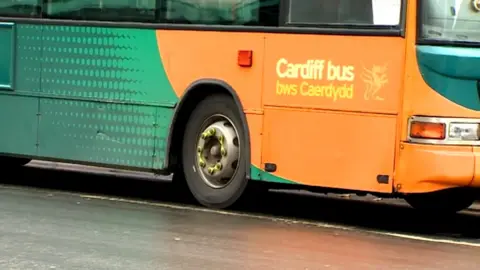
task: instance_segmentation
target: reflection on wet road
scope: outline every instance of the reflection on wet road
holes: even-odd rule
[[[480,263],[478,233],[479,218],[474,210],[443,220],[419,216],[407,207],[367,202],[356,202],[319,197],[272,193],[237,212],[217,212],[180,204],[172,198],[168,183],[139,181],[131,177],[121,178],[81,173],[61,172],[35,168],[26,168],[17,173],[15,178],[1,179],[5,185],[0,186],[0,215],[2,219],[0,227],[0,269],[7,269],[384,269],[474,269]],[[367,231],[375,231],[422,236],[435,241],[452,241],[456,244],[412,240]],[[330,228],[327,224],[337,224]]]

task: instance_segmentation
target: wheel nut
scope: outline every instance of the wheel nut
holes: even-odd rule
[[[207,138],[215,135],[216,131],[216,129],[212,128],[202,133],[201,137],[203,138],[201,139],[205,139]]]

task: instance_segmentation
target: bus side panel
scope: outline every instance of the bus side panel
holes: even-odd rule
[[[0,95],[0,123],[1,127],[0,140],[0,153],[31,156],[35,156],[37,153],[36,142],[37,144],[37,126],[38,120],[37,116],[38,108],[38,98],[32,97],[15,96],[7,95]]]
[[[251,160],[251,164],[250,178],[253,180],[260,180],[260,175],[254,171],[255,167],[254,163],[255,164],[260,164],[261,162],[262,140],[263,136],[262,132],[263,120],[264,115],[256,113],[247,113],[246,116],[249,130],[250,138]]]
[[[41,87],[42,52],[42,26],[17,24],[15,27],[16,39],[15,76],[14,93],[26,94],[26,92],[36,92],[40,91]]]
[[[153,162],[156,129],[155,125],[157,112],[156,107],[121,104],[54,99],[48,99],[42,98],[40,104],[40,111],[39,132],[38,137],[39,143],[38,154],[42,157],[131,167],[152,168]],[[167,125],[162,125],[161,134],[167,134],[165,129]]]
[[[154,154],[153,163],[153,169],[158,170],[163,169],[167,167],[165,161],[168,154],[167,151],[167,138],[169,134],[173,117],[174,111],[173,109],[161,107],[156,107],[156,120],[154,124],[155,140]]]
[[[377,182],[377,176],[382,175],[391,176],[393,171],[393,159],[394,153],[393,142],[396,120],[395,116],[378,116],[359,114],[298,110],[289,110],[274,108],[265,108],[264,134],[265,146],[263,156],[265,162],[271,162],[277,165],[276,175],[288,179],[293,179],[298,183],[307,185],[369,191],[390,192],[392,187],[387,183],[381,184]]]
[[[398,114],[404,68],[405,50],[405,40],[400,37],[346,36],[296,35],[282,34],[269,34],[266,38],[266,49],[264,89],[263,98],[264,105],[270,106],[291,107],[314,109],[359,112],[394,115]]]
[[[38,134],[38,157],[75,162],[82,162],[151,169],[160,169],[164,167],[165,151],[165,143],[174,105],[178,100],[166,76],[157,46],[155,30],[84,26],[36,25],[19,28],[19,51],[23,56],[18,59],[19,76],[26,79],[19,86],[19,93],[40,98],[40,116]]]
[[[380,192],[391,192],[395,156],[396,118],[398,114],[404,68],[405,41],[402,37],[338,36],[271,34],[266,36],[266,53],[263,101],[265,110],[264,133],[265,138],[262,151],[262,163],[277,163],[277,171],[272,173],[279,178],[309,185]],[[264,177],[268,182],[276,177]]]
[[[16,25],[13,23],[0,23],[0,51],[2,55],[0,59],[0,123],[2,132],[0,134],[0,153],[15,154],[30,156],[35,156],[37,152],[36,144],[37,140],[38,104],[38,98],[32,97],[19,96],[18,94],[27,89],[40,89],[41,57],[41,32],[29,25]]]

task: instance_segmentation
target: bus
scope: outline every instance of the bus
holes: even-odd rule
[[[188,192],[204,207],[227,208],[251,195],[252,187],[259,183],[318,192],[369,194],[381,197],[404,198],[415,210],[454,213],[472,206],[480,183],[480,36],[480,0],[114,0],[5,0],[0,3],[0,140],[1,165],[6,169],[26,165],[32,159],[138,170],[173,176],[174,185]]]

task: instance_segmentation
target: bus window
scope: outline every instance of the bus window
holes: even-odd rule
[[[212,25],[246,25],[269,26],[277,26],[279,19],[279,6],[280,0],[248,0],[250,1],[236,0],[166,0],[165,3],[166,8],[164,16],[166,22],[171,23],[191,24]]]
[[[320,0],[316,1],[296,0],[290,0],[288,9],[287,24],[312,26],[319,25],[398,25],[401,9],[401,0]]]
[[[40,0],[4,0],[0,2],[0,16],[5,16],[26,17],[36,17],[40,16],[41,12],[41,5]]]
[[[421,35],[423,39],[440,41],[459,42],[480,42],[480,1],[454,0],[426,0],[421,2]]]
[[[103,21],[119,21],[142,22],[154,22],[155,18],[156,0],[90,0],[47,0],[46,11],[46,15],[51,18],[66,19],[94,20]]]

